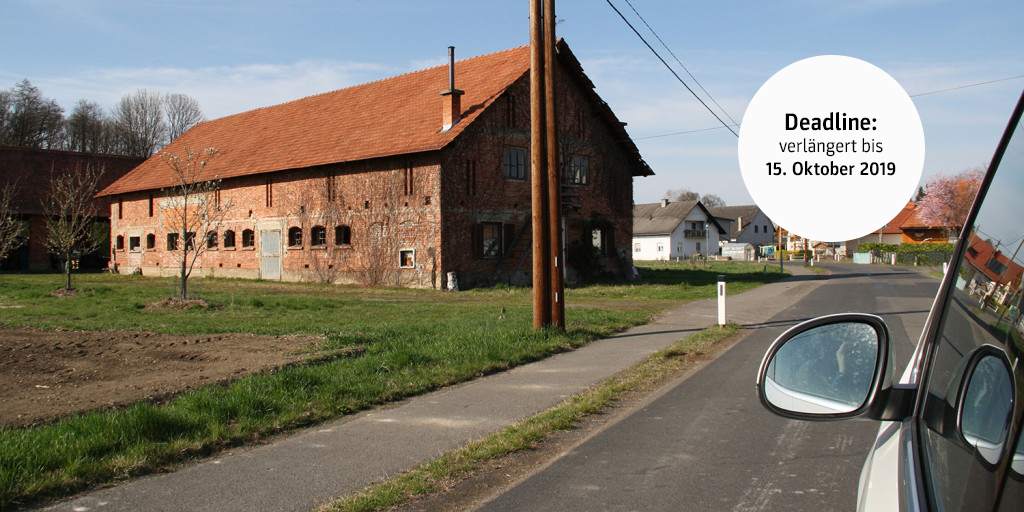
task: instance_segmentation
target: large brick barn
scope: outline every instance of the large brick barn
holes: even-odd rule
[[[448,66],[441,66],[201,123],[171,143],[162,153],[184,156],[186,149],[215,148],[218,152],[203,171],[202,179],[221,179],[216,201],[226,209],[223,221],[204,235],[185,235],[209,248],[198,260],[198,274],[228,277],[446,287],[446,276],[453,272],[462,287],[505,282],[530,282],[530,147],[529,47],[522,47],[455,62],[453,89]],[[557,44],[557,95],[568,262],[615,273],[623,266],[617,248],[629,248],[632,235],[632,178],[652,174],[620,122],[598,95],[566,43]],[[173,173],[162,155],[153,156],[99,194],[111,197],[111,234],[118,271],[170,276],[178,271],[180,234],[168,222],[169,212],[182,203],[164,191],[173,184]]]

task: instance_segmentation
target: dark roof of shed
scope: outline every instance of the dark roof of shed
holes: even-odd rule
[[[13,202],[14,212],[25,215],[43,215],[43,201],[49,193],[53,174],[66,172],[89,166],[100,166],[105,170],[99,181],[99,189],[106,188],[145,160],[142,158],[113,155],[15,147],[0,146],[0,185],[12,182],[16,183],[17,193]],[[100,209],[96,214],[104,217],[109,216],[109,211],[103,209],[104,203],[96,203]]]

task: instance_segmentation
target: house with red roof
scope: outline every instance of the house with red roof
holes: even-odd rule
[[[902,239],[900,243],[945,243],[956,240],[950,238],[950,231],[955,238],[965,219],[960,220],[960,226],[949,227],[949,231],[938,223],[930,219],[920,206],[912,202],[907,205],[915,205],[914,210],[897,225],[902,234]]]
[[[110,185],[142,162],[143,158],[112,155],[41,149],[0,146],[0,187],[12,183],[17,187],[12,203],[12,211],[23,223],[27,237],[21,245],[9,254],[0,256],[0,262],[5,270],[46,270],[60,268],[60,262],[50,253],[45,244],[47,236],[44,202],[50,193],[52,176],[90,167],[104,169],[98,185],[102,188]],[[78,263],[85,268],[104,268],[110,255],[105,248],[94,254],[84,255]],[[110,209],[109,198],[98,198],[93,201],[97,222],[105,224],[108,220]]]
[[[905,242],[904,231],[901,226],[909,218],[913,215],[917,204],[911,201],[907,203],[901,211],[897,213],[893,219],[877,230],[858,239],[849,241],[846,244],[851,251],[856,251],[857,246],[863,243],[871,243],[898,244]]]
[[[187,233],[185,238],[207,246],[198,263],[200,275],[281,280],[318,280],[326,282],[368,282],[368,275],[381,271],[385,283],[419,287],[446,287],[450,275],[464,287],[502,282],[529,283],[531,226],[529,48],[524,46],[200,123],[98,194],[111,200],[111,239],[129,243],[114,243],[113,256],[119,271],[174,276],[180,261],[174,248],[182,236],[169,225],[170,212],[180,204],[169,192],[175,176],[163,157],[213,147],[217,152],[203,170],[202,180],[221,180],[216,202],[226,208],[223,220],[206,234]],[[628,259],[632,230],[632,179],[653,174],[620,122],[601,98],[564,41],[557,44],[556,85],[563,207],[566,245],[601,245],[597,265],[613,273],[623,268],[619,252]]]
[[[977,296],[983,300],[991,299],[1000,304],[1006,305],[1006,301],[1013,292],[1020,289],[1024,267],[1006,255],[996,246],[972,232],[969,239],[969,243],[965,254],[967,290],[973,295]]]

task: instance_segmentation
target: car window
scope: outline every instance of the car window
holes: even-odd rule
[[[1014,134],[1000,160],[996,158],[996,170],[975,221],[960,233],[966,243],[963,255],[950,268],[955,280],[946,300],[928,369],[923,382],[927,393],[919,413],[921,452],[926,490],[933,507],[939,510],[972,510],[1015,509],[1021,504],[1005,501],[1021,495],[1024,478],[1010,468],[1019,468],[1021,443],[1018,439],[1022,414],[1021,396],[1024,392],[1023,361],[1017,361],[1024,354],[1021,279],[1024,269],[1024,135],[1017,120]]]

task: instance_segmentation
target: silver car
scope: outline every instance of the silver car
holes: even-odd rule
[[[840,420],[860,417],[881,421],[878,436],[862,469],[857,510],[927,510],[1024,511],[1024,323],[1022,291],[1024,268],[1024,133],[1021,121],[1024,98],[1022,93],[980,187],[910,364],[901,378],[895,381],[890,334],[882,318],[868,314],[840,314],[814,319],[788,330],[771,345],[759,369],[756,384],[762,404],[776,415],[806,420]]]

